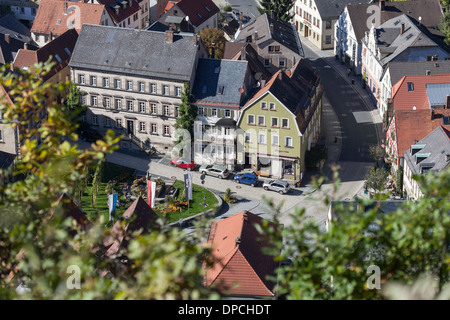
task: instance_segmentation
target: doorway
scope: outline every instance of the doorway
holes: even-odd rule
[[[133,121],[129,120],[127,120],[127,133],[129,134],[133,134],[134,136],[134,125]]]

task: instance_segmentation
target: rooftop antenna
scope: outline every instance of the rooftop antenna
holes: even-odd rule
[[[421,26],[421,22],[422,18],[420,15],[418,18],[419,22],[419,26]]]

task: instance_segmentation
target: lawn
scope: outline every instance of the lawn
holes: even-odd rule
[[[92,197],[91,182],[86,188],[82,200],[82,209],[86,214],[89,220],[93,221],[98,219],[102,214],[106,222],[109,220],[108,197],[104,190],[108,182],[112,179],[118,180],[121,188],[125,182],[132,184],[136,170],[106,162],[104,166],[103,174],[95,206],[92,204]],[[162,212],[165,208],[166,204],[158,204],[154,211],[159,215],[166,215],[167,219],[169,223],[178,221],[182,217],[183,219],[208,210],[214,207],[219,203],[213,193],[198,185],[193,185],[193,199],[189,201],[189,209],[183,208],[180,214],[180,211],[166,213]],[[184,185],[183,181],[176,181],[174,187],[179,189],[178,195],[177,199],[184,200]],[[126,210],[132,202],[123,203],[116,208],[116,216],[121,216]],[[205,198],[208,206],[204,207],[201,203],[203,203]],[[120,194],[118,198],[122,198]]]
[[[214,194],[208,190],[198,185],[193,184],[193,190],[192,195],[193,199],[189,201],[189,211],[187,207],[182,209],[181,211],[166,213],[169,223],[176,222],[181,218],[185,219],[186,218],[213,208],[218,204],[218,201]],[[175,181],[174,187],[179,189],[178,195],[177,199],[184,200],[184,181]],[[164,204],[156,206],[156,212],[161,215],[164,214],[162,211]],[[204,207],[201,203],[205,202],[209,205]]]

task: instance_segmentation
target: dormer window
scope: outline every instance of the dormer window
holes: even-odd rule
[[[216,66],[214,70],[214,73],[217,74],[218,74],[220,70],[220,66]]]
[[[218,89],[217,93],[220,95],[223,95],[224,90],[224,86],[219,86]]]
[[[203,85],[202,89],[202,93],[205,94],[207,91],[207,85]]]
[[[412,82],[408,82],[407,84],[408,88],[408,91],[414,91],[414,84]]]

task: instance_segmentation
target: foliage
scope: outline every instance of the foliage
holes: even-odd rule
[[[310,219],[306,220],[304,209],[298,209],[292,216],[292,224],[284,225],[281,234],[266,226],[259,231],[270,235],[275,248],[269,251],[277,261],[289,263],[282,263],[275,278],[278,294],[288,299],[351,299],[420,298],[419,292],[406,295],[402,287],[401,291],[398,286],[415,286],[424,277],[434,282],[430,295],[430,287],[423,294],[429,298],[440,297],[448,297],[450,269],[450,255],[448,251],[450,236],[450,204],[448,200],[450,195],[450,168],[437,175],[414,176],[421,182],[425,197],[417,201],[403,202],[394,212],[381,214],[385,209],[384,197],[378,196],[374,199],[355,199],[355,206],[339,202],[334,202],[331,219],[326,232],[321,231],[318,224]],[[380,271],[380,290],[369,288],[371,272],[369,266],[377,266]],[[334,188],[331,193],[325,193],[323,201],[328,205],[335,199],[339,180],[335,180]],[[273,219],[276,224],[281,224],[278,210]],[[394,292],[387,290],[390,286],[394,286]]]
[[[93,177],[91,189],[92,199],[92,204],[95,208],[96,204],[100,186],[101,184],[103,172],[103,166],[104,162],[103,161],[99,161],[96,167],[96,169]]]
[[[231,194],[231,189],[229,188],[227,188],[224,196],[224,201],[226,201],[228,203],[234,203],[236,202],[236,198]]]
[[[223,31],[217,28],[211,27],[207,27],[199,31],[199,35],[207,51],[210,58],[220,59],[224,58],[223,57],[226,41]],[[212,55],[213,45],[214,43],[214,55]]]
[[[223,9],[224,12],[231,12],[232,10],[232,6],[228,4],[224,6]]]
[[[178,116],[175,122],[174,127],[177,129],[183,129],[190,133],[190,140],[184,140],[184,135],[179,135],[174,145],[182,146],[179,150],[179,156],[183,156],[183,151],[188,147],[190,151],[193,143],[194,132],[193,128],[194,126],[194,122],[197,118],[198,107],[192,103],[193,96],[190,92],[190,86],[187,81],[184,85],[184,90],[181,97],[181,103],[178,110]]]
[[[77,183],[87,175],[85,168],[93,166],[116,148],[119,139],[114,137],[112,131],[108,131],[103,140],[96,141],[87,149],[80,150],[73,142],[77,142],[76,126],[71,126],[69,109],[49,99],[65,89],[70,84],[62,83],[55,85],[42,83],[36,75],[50,70],[50,65],[39,64],[35,74],[20,70],[17,74],[7,73],[8,65],[1,68],[0,84],[11,94],[13,105],[2,99],[1,108],[4,123],[21,128],[21,152],[18,162],[7,172],[0,170],[1,175],[11,173],[16,180],[0,187],[0,299],[168,299],[183,298],[190,299],[211,298],[210,291],[200,285],[203,276],[200,264],[208,258],[208,249],[189,239],[180,230],[151,230],[145,235],[136,236],[128,248],[119,253],[129,257],[130,268],[125,268],[120,259],[102,257],[98,250],[103,247],[103,240],[106,235],[101,217],[86,232],[69,219],[63,220],[62,209],[56,203],[60,193],[69,193]],[[80,269],[81,290],[71,289],[67,286],[70,274],[67,266],[76,266]],[[15,289],[21,282],[29,289],[19,296]],[[109,271],[117,277],[101,276],[102,271]],[[30,121],[40,123],[39,127],[27,126]],[[36,137],[40,137],[42,143],[38,145]],[[46,117],[40,118],[44,112]],[[21,173],[23,178],[17,179]]]
[[[290,12],[294,4],[295,0],[261,0],[259,4],[258,10],[261,15],[266,13],[270,16],[273,14],[274,19],[283,21],[288,22],[293,18],[293,13]]]
[[[383,159],[384,157],[384,151],[382,147],[376,144],[374,145],[369,146],[369,153],[372,158],[376,161],[376,165],[378,168],[379,164],[379,161]]]
[[[384,190],[389,174],[389,172],[384,168],[380,168],[376,167],[378,168],[372,168],[368,174],[366,176],[366,181],[365,186],[367,189],[371,189],[375,191],[376,193]]]

